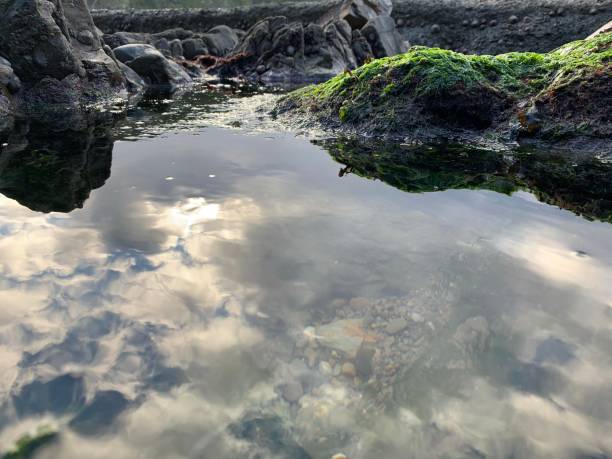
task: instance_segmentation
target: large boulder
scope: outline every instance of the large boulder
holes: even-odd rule
[[[94,24],[86,4],[83,0],[0,0],[0,54],[11,62],[12,68],[26,90],[27,107],[31,101],[43,108],[48,102],[69,101],[77,105],[93,101],[127,96],[125,80],[117,63],[105,52],[99,31]],[[62,98],[61,91],[72,91],[73,93]],[[46,92],[51,97],[47,101]]]
[[[114,49],[113,51],[116,57],[119,61],[123,63],[127,63],[139,57],[149,54],[157,55],[159,52],[154,46],[145,44],[127,44]]]
[[[176,87],[187,83],[192,80],[186,70],[178,64],[166,58],[158,51],[155,50],[152,52],[147,52],[126,63],[126,65],[140,75],[148,85],[165,86]]]
[[[201,38],[188,38],[184,40],[183,39],[182,44],[183,54],[186,59],[192,60],[201,55],[206,55],[210,53],[204,42]]]
[[[210,53],[216,56],[226,56],[239,44],[239,38],[236,32],[228,26],[222,25],[213,28],[205,34],[202,35],[202,40]]]

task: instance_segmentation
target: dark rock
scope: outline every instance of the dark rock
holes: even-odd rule
[[[155,52],[147,52],[126,63],[127,65],[139,75],[150,85],[158,85],[174,87],[185,84],[191,81],[189,74],[178,64],[164,57],[162,54],[155,50]]]
[[[109,99],[127,95],[124,78],[116,62],[104,51],[102,42],[84,0],[63,1],[57,0],[40,2],[36,0],[5,0],[0,3],[0,14],[3,18],[0,24],[0,53],[11,62],[13,70],[25,89],[26,110],[51,109],[50,104],[68,102],[76,108],[94,100]],[[70,93],[62,95],[62,90]]]
[[[169,46],[172,57],[176,58],[177,59],[183,59],[184,57],[184,53],[182,44],[181,40],[177,38],[169,42]]]
[[[0,57],[0,86],[6,87],[11,94],[17,93],[21,88],[21,83],[19,79],[15,74],[9,61]]]
[[[200,38],[189,38],[182,41],[183,54],[185,58],[191,60],[201,55],[205,55],[209,54],[209,50],[205,45],[203,40]]]
[[[362,33],[368,41],[375,56],[379,58],[387,56],[391,56],[402,53],[406,51],[406,47],[396,28],[394,21],[390,16],[378,16],[367,23],[362,29]]]
[[[139,57],[149,54],[156,55],[160,53],[152,45],[142,44],[130,44],[128,45],[124,45],[114,49],[113,51],[116,57],[119,61],[123,63],[127,63]]]
[[[113,49],[122,46],[130,44],[151,44],[152,40],[150,35],[143,33],[122,32],[118,32],[113,34],[107,34],[103,35],[103,41],[109,46]]]
[[[371,47],[369,43],[365,37],[359,31],[355,30],[353,33],[351,45],[356,61],[358,65],[362,65],[368,60],[374,58],[374,55]]]
[[[124,75],[127,82],[128,87],[128,91],[132,94],[140,94],[145,90],[147,85],[144,79],[133,70],[125,64],[120,62],[119,65]]]
[[[363,28],[370,20],[374,19],[380,15],[390,16],[392,11],[392,2],[389,0],[345,0],[339,8],[333,9],[331,13],[325,17],[325,23],[333,17],[339,18],[345,20],[353,30],[357,30]]]
[[[154,34],[153,36],[158,39],[164,38],[169,41],[178,39],[179,40],[184,40],[193,37],[194,32],[180,28],[171,29],[158,33]]]
[[[210,54],[217,56],[226,56],[239,44],[239,38],[235,31],[227,26],[216,26],[201,37]]]

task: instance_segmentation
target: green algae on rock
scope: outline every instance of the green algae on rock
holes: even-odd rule
[[[328,140],[319,142],[328,152],[332,158],[343,166],[339,175],[353,174],[369,179],[382,181],[398,189],[411,193],[420,193],[459,189],[487,190],[509,195],[517,191],[524,190],[532,193],[542,202],[568,210],[589,220],[597,220],[612,223],[612,164],[597,158],[575,156],[549,151],[540,151],[529,148],[522,148],[503,156],[496,151],[462,145],[435,145],[403,146],[391,143],[363,143],[356,140]]]
[[[346,72],[320,85],[305,87],[282,98],[274,110],[277,115],[289,113],[303,125],[316,124],[348,132],[378,137],[441,137],[449,133],[474,132],[482,133],[487,131],[513,139],[524,135],[553,139],[576,136],[609,137],[612,133],[609,108],[612,104],[612,33],[604,33],[590,39],[573,42],[546,54],[515,52],[496,56],[484,55],[465,55],[452,51],[435,48],[413,47],[405,54],[374,60],[351,72]]]
[[[33,457],[36,452],[38,452],[40,448],[51,443],[57,439],[58,433],[48,428],[42,428],[34,435],[27,434],[20,438],[13,449],[2,456],[2,459],[29,459]]]

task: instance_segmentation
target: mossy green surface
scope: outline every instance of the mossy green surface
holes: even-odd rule
[[[382,181],[400,190],[411,193],[434,192],[455,189],[489,190],[508,195],[520,190],[532,192],[540,201],[569,210],[588,219],[594,219],[612,223],[612,164],[594,158],[584,159],[571,158],[561,154],[532,150],[519,150],[510,155],[502,155],[497,151],[459,145],[423,145],[415,147],[405,147],[392,143],[363,144],[353,139],[320,142],[332,158],[343,166],[340,175],[352,174],[369,179]]]
[[[562,87],[585,75],[610,66],[612,62],[612,33],[604,33],[592,39],[572,42],[547,54],[516,52],[494,56],[488,55],[467,55],[444,49],[419,47],[413,47],[405,54],[374,60],[351,72],[345,72],[322,84],[303,88],[288,95],[286,100],[300,107],[306,106],[315,110],[326,108],[336,111],[341,122],[359,121],[359,111],[370,106],[392,107],[402,103],[404,99],[409,98],[417,103],[435,98],[451,98],[461,91],[479,90],[478,95],[493,95],[503,100],[520,100]]]

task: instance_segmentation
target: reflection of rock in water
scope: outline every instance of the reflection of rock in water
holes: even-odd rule
[[[612,163],[596,158],[574,158],[569,152],[553,153],[529,151],[515,151],[509,154],[461,146],[434,146],[404,147],[396,145],[371,146],[348,141],[323,143],[333,158],[344,166],[341,170],[340,176],[351,173],[367,178],[381,180],[403,191],[420,193],[450,189],[483,189],[508,194],[521,189],[533,192],[539,200],[571,211],[586,218],[612,222]]]
[[[13,132],[8,140],[8,145],[0,151],[0,192],[33,210],[44,212],[69,212],[77,208],[81,208],[93,189],[101,187],[110,176],[113,142],[110,132],[112,124],[112,116],[98,116],[92,120],[83,120],[75,126],[22,126],[22,131]]]

